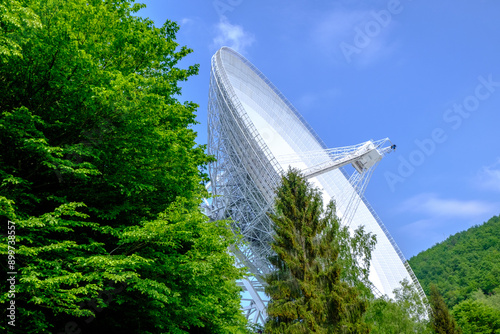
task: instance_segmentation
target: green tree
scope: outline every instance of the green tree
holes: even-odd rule
[[[277,254],[269,259],[276,270],[266,277],[266,292],[271,298],[267,309],[268,319],[264,330],[269,333],[369,333],[369,326],[363,322],[362,317],[369,303],[362,295],[363,291],[343,279],[343,266],[349,257],[341,258],[341,245],[356,245],[356,241],[351,242],[339,239],[349,237],[348,227],[341,227],[335,212],[335,205],[331,201],[324,210],[321,193],[302,177],[298,171],[290,169],[282,178],[282,183],[276,193],[275,208],[276,214],[271,215],[276,233],[272,247]],[[365,249],[347,250],[359,258],[371,253],[371,247]],[[362,240],[370,240],[369,246],[374,247],[374,238],[364,235],[363,230],[357,230],[354,235],[363,235]],[[357,258],[352,255],[350,259]]]
[[[445,303],[435,284],[431,284],[430,288],[431,290],[430,300],[431,310],[432,308],[431,317],[431,326],[434,331],[438,334],[458,334],[462,333],[461,329],[456,323],[454,319],[451,315]]]
[[[31,9],[22,5],[21,1],[13,0],[3,0],[0,4],[0,62],[6,61],[8,57],[13,56],[21,57],[22,56],[20,44],[25,43],[25,30],[32,28],[37,28],[41,27],[39,19]]]
[[[464,334],[496,334],[500,333],[500,310],[484,302],[476,300],[468,299],[456,305],[453,309],[453,314],[462,329]]]
[[[494,216],[482,225],[472,227],[467,230],[451,236],[446,240],[411,258],[409,262],[427,295],[429,295],[431,281],[438,286],[449,309],[467,298],[480,288],[487,295],[492,294],[495,289],[500,287],[500,216]]]
[[[160,29],[150,20],[139,17],[137,13],[143,6],[128,0],[10,0],[0,5],[3,33],[1,42],[11,49],[1,53],[0,79],[0,216],[15,223],[16,326],[8,329],[23,333],[97,332],[116,333],[236,333],[244,330],[245,322],[240,313],[238,288],[234,281],[242,275],[226,248],[235,241],[225,222],[208,223],[197,207],[204,192],[204,166],[211,160],[195,142],[196,133],[190,128],[195,122],[196,103],[178,101],[181,91],[179,84],[198,72],[198,65],[180,69],[177,63],[192,51],[174,42],[178,26],[168,20]],[[0,302],[10,302],[6,280],[2,280]],[[1,254],[8,254],[8,239],[2,231]],[[40,21],[40,25],[26,23],[26,18]],[[1,270],[8,271],[3,261]],[[6,307],[1,315],[6,320]]]
[[[491,295],[486,295],[481,291],[483,290],[478,290],[472,294],[470,298],[474,300],[476,300],[487,305],[500,311],[500,288],[496,288]]]
[[[421,333],[419,334],[431,333],[427,312],[427,307],[420,297],[414,286],[405,280],[401,282],[401,287],[394,290],[394,301],[385,296],[376,299],[371,302],[365,317],[366,321],[370,324],[372,329],[371,333],[376,334],[400,334]]]

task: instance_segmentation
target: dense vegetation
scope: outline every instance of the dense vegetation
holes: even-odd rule
[[[455,320],[450,313],[448,308],[442,296],[438,290],[435,284],[431,284],[430,289],[430,296],[429,300],[431,307],[431,326],[435,333],[440,334],[462,334],[461,328],[457,325]]]
[[[8,282],[2,279],[0,299],[2,304],[15,302],[15,327],[6,323],[8,311],[2,306],[0,330],[21,333],[77,333],[81,331],[100,333],[236,333],[244,328],[244,320],[240,313],[238,288],[235,281],[242,273],[226,250],[235,239],[223,222],[209,223],[198,209],[206,177],[201,170],[211,160],[195,142],[196,133],[189,128],[195,121],[196,103],[178,101],[181,90],[178,83],[198,73],[198,65],[182,69],[176,64],[192,51],[174,42],[178,26],[169,20],[158,29],[151,20],[138,17],[136,12],[143,6],[124,0],[3,0],[0,5],[0,213],[3,227],[1,249],[2,258],[8,258],[8,240],[15,249],[15,296],[8,295]],[[15,237],[7,238],[7,221],[15,227]],[[2,272],[14,271],[7,267],[7,261],[1,261]]]
[[[466,231],[461,232],[451,236],[446,240],[411,258],[409,262],[427,295],[430,295],[430,283],[436,284],[446,303],[450,308],[469,297],[479,289],[485,294],[489,295],[493,293],[494,289],[500,287],[500,216],[495,216],[482,225],[472,227]]]
[[[473,227],[455,235],[410,259],[410,263],[424,289],[428,292],[433,283],[437,286],[458,325],[462,330],[464,334],[481,334],[500,333],[500,216],[495,216],[482,225]]]
[[[391,334],[412,333],[428,334],[433,333],[430,325],[428,307],[421,298],[413,285],[406,281],[401,282],[401,286],[394,291],[394,299],[390,299],[386,296],[375,298],[368,287],[369,263],[377,238],[360,228],[352,232],[340,223],[335,211],[335,206],[332,201],[324,208],[321,193],[302,177],[299,171],[289,170],[282,178],[282,183],[276,193],[275,214],[271,214],[276,233],[271,247],[277,254],[270,259],[276,270],[266,277],[266,292],[270,297],[268,308],[268,320],[265,326],[265,333],[369,333]]]
[[[365,233],[362,228],[355,230],[352,238],[346,226],[342,227],[336,214],[334,202],[330,202],[324,209],[321,193],[310,184],[298,171],[290,169],[282,178],[282,183],[276,193],[275,208],[276,214],[271,215],[276,233],[272,245],[276,255],[270,258],[276,270],[265,278],[268,285],[264,290],[271,298],[267,309],[268,319],[265,328],[265,333],[369,333],[370,329],[363,316],[369,304],[359,285],[363,280],[363,270],[358,270],[355,274],[347,275],[347,268],[367,268],[371,257],[371,252],[375,244],[375,238],[370,234]]]
[[[365,320],[370,326],[372,334],[394,334],[411,333],[428,334],[433,333],[430,327],[426,304],[422,300],[414,286],[405,280],[401,284],[400,288],[395,289],[394,294],[394,299],[390,299],[386,296],[371,300],[369,306],[368,310],[365,315]]]
[[[414,257],[409,262],[427,293],[429,314],[427,315],[421,300],[407,282],[402,282],[402,288],[395,290],[395,300],[390,300],[384,297],[372,300],[365,316],[366,321],[371,327],[371,333],[392,333],[495,334],[500,333],[500,255],[500,217],[494,217],[486,223],[455,235]]]

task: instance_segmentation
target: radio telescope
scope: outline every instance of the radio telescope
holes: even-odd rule
[[[263,276],[272,270],[267,258],[273,253],[270,244],[273,232],[272,223],[266,213],[273,210],[274,192],[280,181],[280,174],[290,166],[300,169],[310,182],[322,190],[324,203],[335,199],[338,215],[344,223],[354,229],[363,224],[366,230],[377,236],[377,244],[372,254],[369,279],[375,294],[393,296],[393,291],[404,278],[413,283],[421,297],[425,295],[416,277],[390,234],[363,195],[366,186],[373,171],[382,157],[391,151],[394,147],[387,138],[377,141],[369,141],[352,146],[329,149],[286,98],[258,69],[242,56],[228,47],[223,47],[212,57],[208,111],[208,153],[215,156],[216,161],[209,166],[210,183],[209,188],[214,197],[205,203],[206,214],[213,220],[228,219],[233,220],[232,229],[243,236],[244,244],[231,250],[242,264],[247,267],[251,275],[240,282],[244,290],[243,308],[251,322],[265,322],[267,297],[263,292]]]

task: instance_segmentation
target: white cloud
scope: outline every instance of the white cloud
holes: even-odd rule
[[[416,212],[433,216],[434,217],[474,217],[494,212],[498,205],[487,201],[469,200],[447,199],[439,198],[436,194],[428,193],[424,193],[411,198],[404,202],[401,207],[401,211],[405,211]]]
[[[380,17],[377,16],[376,11],[370,10],[343,10],[337,10],[325,16],[324,19],[318,22],[313,30],[313,37],[322,52],[327,53],[340,62],[349,63],[353,62],[363,66],[369,65],[392,54],[396,49],[397,44],[391,38],[391,32],[396,24],[394,15],[386,17],[386,21],[380,22]]]
[[[252,45],[255,40],[254,36],[244,30],[242,26],[236,25],[231,24],[227,18],[221,15],[219,22],[216,26],[217,35],[213,40],[212,46],[217,49],[223,46],[228,46],[240,53],[245,54],[248,47]]]
[[[410,253],[405,252],[405,255],[410,256],[416,255],[420,252],[444,240],[450,236],[450,226],[456,227],[455,231],[468,228],[474,224],[469,222],[463,224],[463,223],[457,226],[456,219],[421,219],[405,225],[398,227],[399,239],[398,244],[403,249],[407,249]]]
[[[182,18],[179,23],[182,27],[183,26],[190,24],[193,24],[194,22],[194,20],[189,18]]]
[[[421,238],[425,238],[432,237],[433,240],[439,238],[439,234],[433,230],[437,229],[436,228],[436,223],[431,219],[422,219],[409,224],[404,225],[398,228],[400,231],[406,234],[410,234],[412,237]]]
[[[354,34],[354,29],[356,25],[364,21],[368,17],[369,11],[361,11],[355,10],[351,11],[337,10],[331,13],[330,13],[317,23],[313,31],[313,39],[322,46],[326,51],[330,52],[334,49],[338,49],[338,44],[343,41],[348,41],[350,36]]]
[[[483,167],[479,172],[475,180],[482,188],[496,191],[500,191],[500,158],[492,165]]]
[[[452,234],[465,230],[481,222],[498,213],[498,209],[500,203],[491,201],[481,200],[465,200],[453,198],[445,198],[434,193],[423,193],[405,200],[396,210],[405,217],[403,221],[407,219],[411,223],[402,223],[397,229],[407,245],[404,247],[413,247],[414,254],[444,240]]]

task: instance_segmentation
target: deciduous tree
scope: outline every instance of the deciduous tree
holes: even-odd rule
[[[394,299],[390,299],[386,296],[376,299],[371,302],[365,317],[366,321],[371,325],[373,334],[405,334],[420,333],[418,334],[432,333],[429,324],[426,304],[422,300],[414,286],[406,280],[401,282],[401,287],[394,290]]]
[[[179,83],[198,73],[197,64],[183,69],[177,63],[192,51],[175,43],[177,24],[169,21],[159,28],[150,20],[136,14],[143,6],[127,0],[9,0],[0,6],[1,29],[8,29],[9,51],[1,51],[0,75],[0,215],[16,223],[16,327],[8,328],[19,333],[101,332],[110,333],[235,333],[244,328],[244,320],[240,314],[238,289],[234,280],[241,276],[226,248],[234,241],[224,222],[208,223],[198,208],[206,179],[203,168],[211,160],[195,142],[196,133],[190,128],[195,122],[196,103],[178,101],[181,91]],[[5,279],[0,283],[2,303],[9,301]],[[7,254],[6,237],[2,239],[1,254]],[[28,24],[30,19],[39,20],[40,25]],[[24,10],[12,10],[11,4]],[[3,307],[2,318],[7,318]]]
[[[42,27],[40,21],[36,14],[28,7],[23,6],[22,1],[14,0],[3,0],[0,4],[0,62],[7,61],[8,57],[15,56],[20,57],[22,56],[20,44],[24,43],[26,37],[25,33],[30,29]]]
[[[493,334],[500,333],[500,310],[484,302],[476,300],[468,299],[456,305],[453,309],[453,315],[462,329],[464,334]]]
[[[477,225],[456,234],[411,258],[409,262],[427,295],[430,295],[430,284],[433,283],[437,285],[449,309],[467,298],[478,289],[489,295],[493,293],[494,289],[500,288],[500,216],[495,216],[481,225]]]

